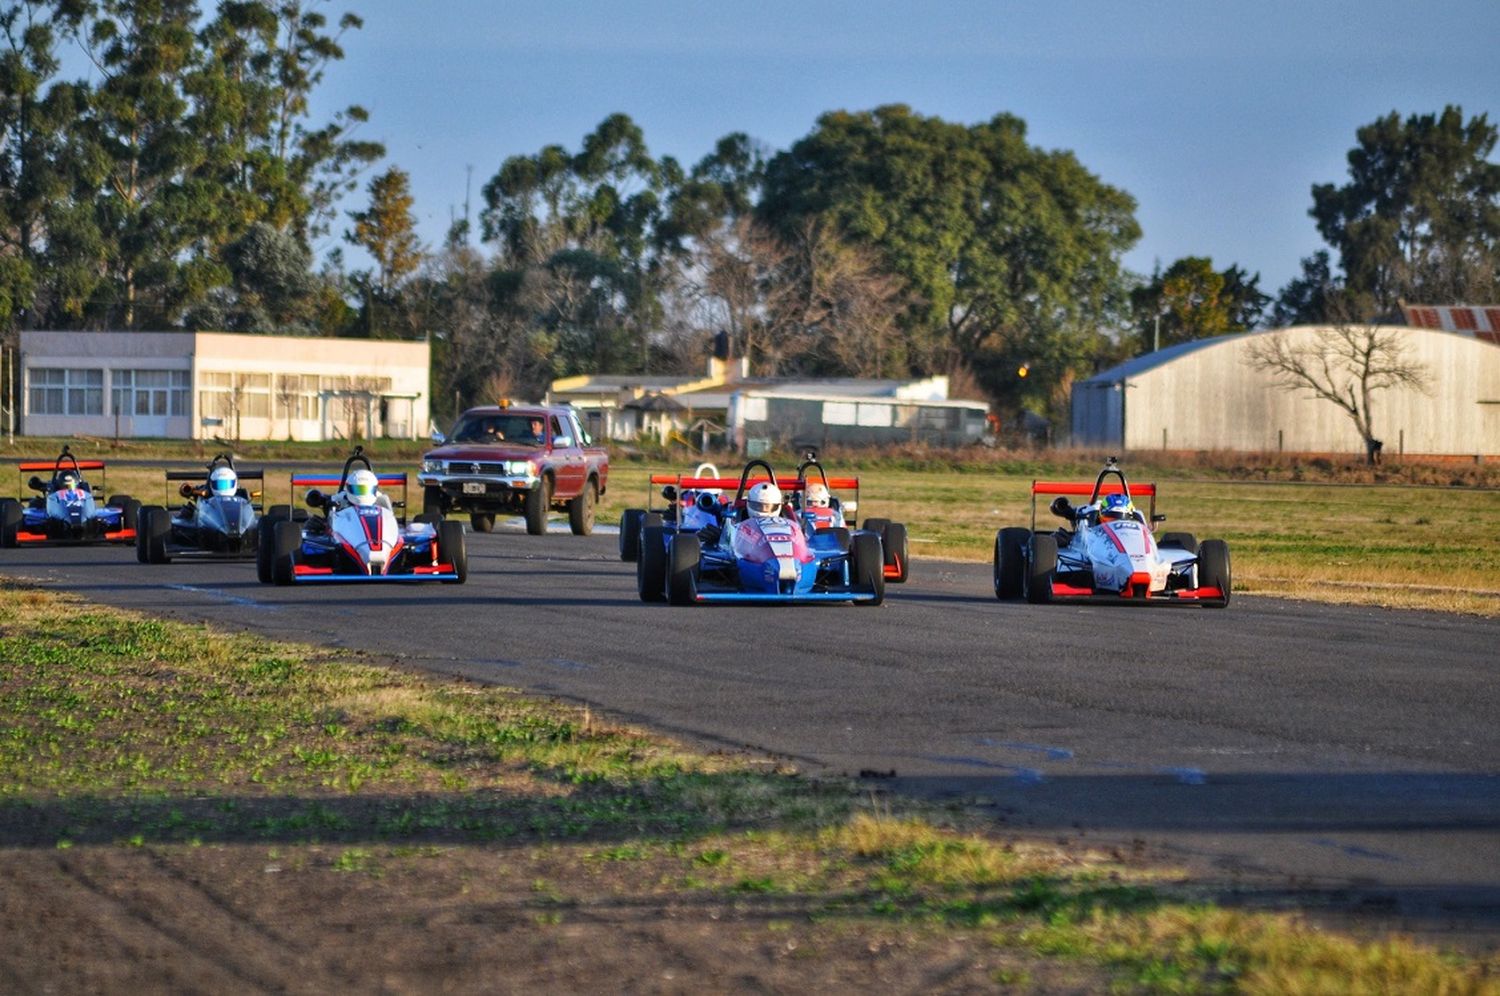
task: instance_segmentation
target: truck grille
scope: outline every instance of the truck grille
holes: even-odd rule
[[[488,476],[504,476],[504,468],[502,463],[492,462],[451,461],[447,464],[449,475],[455,475],[472,474]]]

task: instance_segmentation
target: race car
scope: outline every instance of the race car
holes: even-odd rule
[[[1158,542],[1153,528],[1167,517],[1155,513],[1156,485],[1130,485],[1114,457],[1109,458],[1093,483],[1033,481],[1032,487],[1032,527],[1003,528],[996,534],[993,567],[994,592],[999,600],[1026,598],[1031,603],[1081,599],[1113,601],[1164,601],[1216,607],[1227,607],[1232,589],[1228,544],[1218,539],[1197,540],[1189,533],[1164,533]],[[1038,495],[1055,496],[1048,509],[1065,523],[1054,532],[1036,530]],[[1067,500],[1072,495],[1087,496],[1087,503],[1075,506]],[[1146,513],[1134,506],[1137,498],[1150,498]]]
[[[102,489],[105,464],[102,460],[78,460],[66,445],[55,460],[21,461],[18,472],[47,471],[47,479],[34,475],[25,484],[39,495],[25,502],[9,498],[0,500],[0,546],[9,547],[41,543],[135,542],[139,502],[125,494],[110,496],[103,506],[99,504],[93,487],[84,477],[84,471],[100,471]]]
[[[687,605],[712,602],[793,603],[832,601],[879,604],[884,598],[884,559],[877,533],[830,527],[808,536],[795,511],[784,504],[783,489],[794,492],[803,486],[797,478],[778,478],[768,463],[758,459],[748,462],[739,478],[679,478],[680,488],[703,492],[735,487],[732,499],[715,501],[723,516],[690,529],[647,524],[641,528],[637,564],[637,590],[642,601]]]
[[[304,501],[311,513],[301,522],[276,507],[263,519],[257,554],[257,570],[260,581],[282,585],[325,582],[404,582],[437,581],[460,584],[467,579],[467,561],[463,527],[458,521],[435,521],[424,514],[409,525],[397,517],[396,506],[405,507],[406,473],[377,475],[361,447],[356,447],[339,475],[292,475],[292,488],[308,487]],[[401,500],[395,503],[383,489],[400,487]],[[321,488],[336,489],[327,494]]]
[[[859,477],[829,478],[814,452],[809,450],[799,467],[797,476],[802,485],[792,494],[792,501],[810,534],[821,528],[837,527],[856,528],[855,514],[858,508]],[[905,525],[882,518],[870,518],[857,528],[876,533],[880,536],[884,559],[884,576],[887,583],[905,583],[909,576],[909,543]],[[835,491],[853,489],[853,496],[842,500]],[[816,471],[816,478],[810,475],[809,471]]]
[[[837,528],[852,532],[869,531],[879,535],[885,560],[883,571],[887,583],[904,583],[909,577],[909,546],[905,525],[884,519],[869,519],[856,530],[859,488],[859,477],[829,478],[814,452],[809,451],[799,467],[796,480],[778,482],[788,490],[790,508],[796,513],[806,535],[818,546],[820,529]],[[651,475],[648,488],[660,487],[667,504],[659,509],[652,506],[649,491],[647,507],[626,509],[622,514],[619,531],[619,551],[622,561],[633,562],[639,557],[641,532],[648,527],[663,527],[669,534],[681,531],[695,533],[705,525],[722,523],[730,499],[723,494],[723,487],[701,486],[703,480],[719,478],[718,469],[711,463],[701,463],[691,475]],[[842,498],[835,492],[852,490],[853,495]]]
[[[232,454],[216,454],[205,471],[169,470],[164,473],[167,485],[180,481],[177,491],[184,504],[174,507],[151,505],[140,508],[137,533],[137,558],[141,563],[162,564],[184,555],[223,558],[247,558],[257,556],[261,523],[260,492],[252,492],[241,486],[245,481],[263,481],[263,471],[236,469]]]

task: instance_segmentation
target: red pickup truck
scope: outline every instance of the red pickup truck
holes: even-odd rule
[[[551,510],[567,511],[572,533],[586,536],[593,528],[597,499],[607,491],[608,453],[593,445],[572,408],[565,406],[516,406],[505,404],[469,409],[458,418],[447,437],[434,432],[438,448],[425,452],[417,481],[423,489],[423,513],[431,516],[466,511],[476,532],[491,532],[496,514],[524,514],[528,534],[544,534]]]

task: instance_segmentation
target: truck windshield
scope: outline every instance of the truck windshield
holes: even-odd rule
[[[513,413],[499,414],[474,414],[461,416],[449,437],[451,442],[474,443],[500,443],[539,446],[545,442],[546,436],[545,421],[542,416]]]

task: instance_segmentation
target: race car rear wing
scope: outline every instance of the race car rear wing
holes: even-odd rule
[[[299,504],[299,497],[297,492],[299,488],[319,488],[338,489],[344,482],[339,474],[294,474],[290,476],[291,504]],[[401,488],[401,496],[399,500],[392,498],[391,505],[398,510],[404,510],[407,504],[408,473],[377,473],[377,486],[383,489]]]
[[[164,475],[164,505],[171,506],[173,499],[173,493],[169,485],[173,482],[184,482],[191,481],[201,483],[206,481],[210,471],[202,468],[194,470],[165,470]],[[264,471],[233,468],[239,481],[252,480],[264,482]],[[259,511],[263,511],[263,488],[249,491],[252,507]]]
[[[27,460],[19,463],[18,472],[35,471],[55,471],[59,465],[57,460]],[[80,460],[75,463],[78,470],[104,470],[105,462],[101,460]],[[66,469],[73,469],[74,461],[70,460],[64,465]]]
[[[1110,494],[1126,493],[1134,501],[1138,498],[1149,498],[1148,509],[1148,521],[1153,524],[1165,518],[1158,518],[1155,512],[1155,500],[1157,489],[1155,483],[1135,484],[1126,484],[1121,476],[1114,480],[1104,480],[1101,473],[1101,479],[1094,482],[1079,482],[1033,481],[1031,489],[1032,501],[1032,530],[1036,531],[1037,515],[1037,497],[1042,495],[1049,496],[1082,496],[1092,499],[1096,494],[1100,497]]]
[[[702,477],[689,474],[653,474],[648,479],[646,510],[657,511],[653,504],[656,497],[665,497],[656,487],[668,485],[673,486],[679,496],[686,490],[718,489],[729,492],[731,498],[741,484],[740,477]],[[859,486],[859,477],[829,477],[826,484],[831,491],[852,490],[854,495],[847,508],[851,517],[857,507]],[[799,493],[806,487],[808,481],[802,478],[777,475],[775,482],[778,488],[788,495]],[[768,475],[764,474],[745,480],[746,489],[771,479]]]

